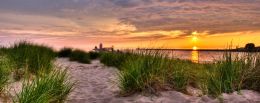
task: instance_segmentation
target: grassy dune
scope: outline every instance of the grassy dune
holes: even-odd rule
[[[190,86],[201,90],[205,95],[218,96],[223,93],[230,93],[244,89],[248,89],[258,91],[260,91],[260,55],[249,53],[245,53],[242,55],[232,55],[232,53],[228,52],[223,55],[224,60],[211,63],[199,64],[186,60],[175,59],[169,58],[167,54],[159,51],[142,51],[122,53],[116,52],[103,52],[99,53],[93,52],[86,52],[81,50],[68,48],[61,49],[59,52],[55,52],[52,48],[42,45],[38,45],[23,41],[25,42],[19,42],[8,48],[2,47],[0,50],[0,93],[3,93],[4,89],[13,79],[19,81],[24,80],[22,91],[16,94],[18,95],[12,98],[14,102],[23,103],[32,103],[36,101],[39,103],[53,102],[57,103],[64,102],[67,96],[71,91],[73,84],[68,77],[68,74],[63,70],[55,68],[53,62],[56,57],[67,57],[71,60],[89,64],[92,59],[100,59],[100,61],[106,65],[116,67],[120,70],[119,77],[119,85],[122,94],[127,95],[139,92],[146,92],[154,94],[164,90],[176,90],[187,94],[187,87]]]
[[[19,82],[26,81],[23,84],[22,90],[19,94],[18,92],[16,97],[8,97],[15,102],[22,103],[46,103],[51,102],[60,103],[64,101],[71,90],[73,83],[69,79],[67,73],[58,68],[55,68],[54,63],[53,63],[57,55],[53,49],[49,47],[43,45],[39,45],[24,41],[15,44],[8,48],[4,47],[0,48],[0,93],[5,93],[9,91],[5,89],[6,85],[15,81]]]
[[[71,60],[69,61],[76,61],[81,63],[85,63],[89,64],[92,59],[96,59],[99,58],[100,54],[101,53],[91,52],[86,52],[82,50],[77,49],[75,50],[71,48],[65,48],[61,49],[57,54],[58,54],[58,57],[67,57]]]
[[[21,78],[18,76],[21,74],[23,74],[28,71],[29,72],[38,75],[42,73],[47,73],[51,71],[53,67],[53,60],[55,59],[56,55],[52,48],[42,45],[38,45],[24,41],[15,44],[9,48],[5,48],[4,52],[13,63],[15,72],[17,75],[17,79]]]
[[[162,90],[166,90],[170,88],[179,91],[186,93],[187,86],[191,86],[202,90],[204,94],[212,95],[213,96],[217,96],[223,93],[229,93],[243,89],[249,89],[259,91],[260,85],[260,59],[258,55],[254,54],[245,53],[242,57],[237,55],[231,55],[230,51],[223,55],[224,60],[215,63],[199,64],[193,63],[190,61],[175,59],[170,59],[167,55],[162,53],[158,51],[144,51],[136,53],[106,53],[101,56],[101,62],[109,66],[113,66],[117,67],[121,70],[119,75],[120,87],[123,94],[131,94],[137,92],[146,92],[155,93]]]

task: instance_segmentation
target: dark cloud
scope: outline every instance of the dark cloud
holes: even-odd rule
[[[167,35],[153,34],[154,35],[144,36],[128,37],[124,39],[135,40],[156,40],[169,39]]]
[[[260,23],[260,14],[259,16],[260,10],[260,1],[256,0],[197,0],[154,0],[153,4],[159,4],[157,5],[149,6],[145,6],[137,8],[131,12],[128,12],[121,18],[122,22],[129,22],[136,26],[139,31],[164,30],[178,30],[199,31],[209,31],[209,33],[223,33],[230,32],[249,31],[253,31],[260,30],[260,26],[256,25]],[[163,3],[167,2],[168,4]]]

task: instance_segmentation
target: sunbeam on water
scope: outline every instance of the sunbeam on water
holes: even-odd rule
[[[191,61],[195,63],[199,63],[199,52],[195,50],[194,49],[191,53]]]

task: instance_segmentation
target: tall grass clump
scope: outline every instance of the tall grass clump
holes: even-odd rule
[[[259,82],[257,83],[255,82],[260,80],[259,75],[260,77],[259,62],[258,58],[254,55],[247,53],[246,53],[241,56],[235,55],[234,57],[231,52],[227,52],[224,56],[224,60],[216,63],[212,65],[211,71],[210,68],[207,74],[208,74],[208,85],[207,89],[209,94],[214,96],[218,96],[222,93],[231,93],[235,91],[238,91],[242,89],[253,89],[259,90]]]
[[[189,85],[193,84],[198,87],[196,83],[201,81],[196,79],[201,77],[199,77],[199,75],[204,73],[196,73],[196,72],[197,71],[193,69],[198,69],[202,72],[204,71],[203,66],[191,62],[191,61],[175,59],[171,58],[166,54],[162,52],[158,51],[151,51],[147,50],[149,51],[139,51],[134,53],[130,55],[126,61],[120,67],[121,71],[119,75],[119,85],[122,92],[123,93],[145,92],[156,93],[159,91],[164,90],[174,89],[178,91],[185,92],[186,92],[186,87]]]
[[[100,61],[103,63],[108,66],[113,66],[118,68],[119,70],[120,68],[120,67],[128,58],[129,57],[133,55],[130,53],[120,53],[108,52],[104,52],[102,53],[101,54]]]
[[[23,41],[13,45],[12,47],[8,48],[7,52],[6,52],[11,60],[14,62],[15,68],[18,71],[26,71],[28,70],[30,72],[37,75],[38,74],[42,72],[46,72],[46,73],[51,71],[53,64],[53,60],[55,59],[56,55],[53,50],[53,49],[42,45],[38,45],[24,41]],[[26,68],[27,70],[25,70]]]
[[[17,103],[63,103],[66,99],[66,98],[71,91],[73,86],[73,83],[70,82],[69,79],[68,75],[66,71],[60,71],[56,70],[42,77],[37,78],[31,82],[27,81],[24,82],[21,92],[17,94],[17,98],[14,99],[14,102]]]
[[[169,75],[167,75],[167,69],[165,68],[169,68],[170,62],[170,60],[165,58],[167,57],[157,52],[153,52],[149,51],[149,52],[138,53],[137,55],[133,55],[121,66],[121,70],[119,78],[120,84],[119,83],[120,87],[123,93],[143,92],[143,91],[152,93],[156,93],[157,90],[164,89],[167,79],[165,78]]]
[[[171,86],[173,88],[178,91],[185,92],[186,92],[186,88],[189,84],[193,83],[194,86],[196,86],[197,80],[197,75],[196,75],[198,71],[195,72],[194,69],[198,70],[200,69],[197,64],[195,64],[189,61],[182,60],[176,59],[178,60],[172,59],[168,68],[164,68],[162,69],[166,69],[167,74],[169,75],[168,78],[166,78],[169,83]]]
[[[253,90],[260,92],[260,55],[258,54],[249,54],[251,55],[247,55],[245,61],[246,59],[244,66],[244,68],[248,68],[242,71],[243,73],[242,78],[243,76],[242,80],[242,83],[240,83],[242,88],[242,89],[246,89]]]
[[[73,49],[71,48],[65,48],[67,47],[63,48],[58,52],[58,57],[69,57],[72,53]]]
[[[77,61],[81,63],[90,63],[90,58],[88,53],[84,51],[80,50],[77,50],[73,51],[70,55],[70,57],[69,57],[71,61]]]

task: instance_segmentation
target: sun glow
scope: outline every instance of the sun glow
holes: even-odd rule
[[[193,38],[192,36],[192,41],[195,42],[199,41],[198,40],[198,37],[194,36]]]
[[[197,50],[198,49],[195,45],[193,48],[193,50]]]

